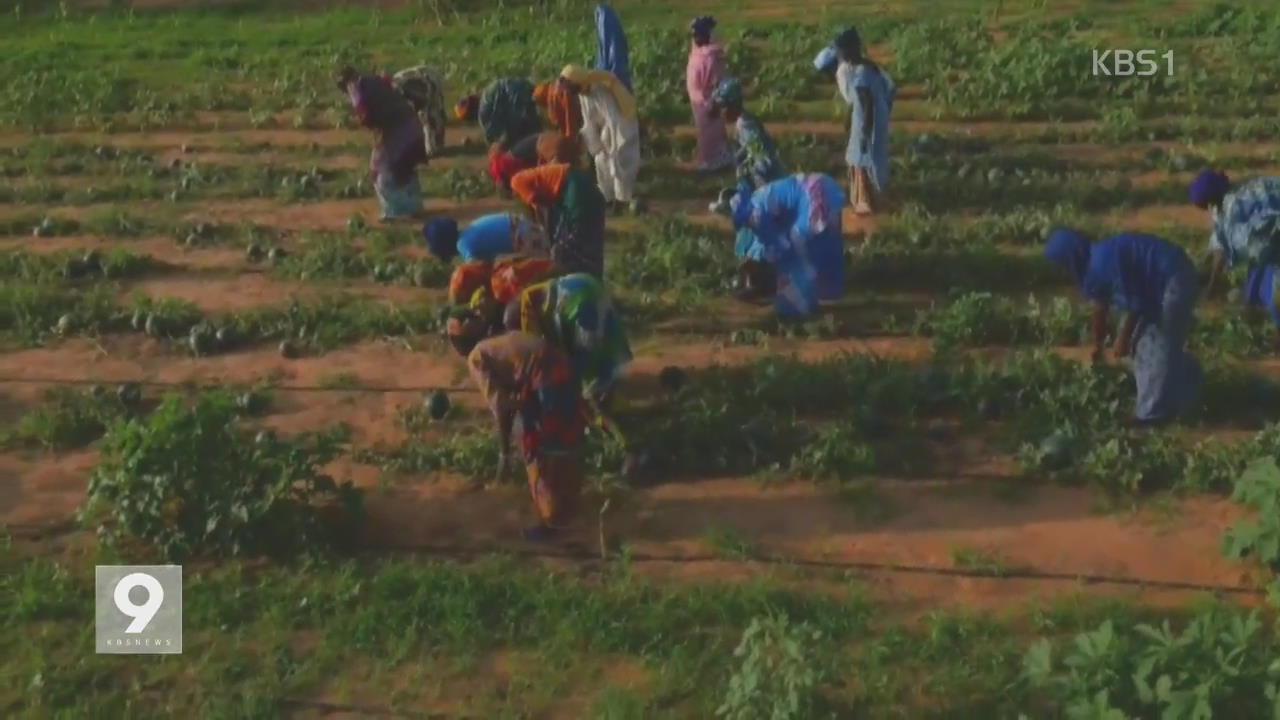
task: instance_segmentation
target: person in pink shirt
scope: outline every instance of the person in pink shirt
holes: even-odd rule
[[[692,45],[686,71],[686,86],[692,109],[697,136],[697,163],[700,171],[716,171],[731,165],[733,158],[728,145],[726,128],[724,122],[712,114],[714,105],[712,96],[727,73],[724,49],[713,40],[712,33],[716,23],[712,16],[700,16],[691,23]]]

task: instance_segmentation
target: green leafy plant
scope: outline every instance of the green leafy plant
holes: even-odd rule
[[[817,703],[816,689],[820,679],[820,673],[814,662],[814,645],[822,640],[821,634],[805,623],[792,623],[784,614],[753,618],[733,653],[739,664],[730,678],[723,702],[716,710],[716,716],[730,720],[787,720],[811,717]]]
[[[203,555],[287,555],[317,551],[333,545],[332,518],[317,504],[326,502],[343,522],[356,518],[360,509],[360,493],[347,481],[340,485],[319,469],[338,455],[344,445],[342,432],[305,435],[286,441],[265,432],[256,437],[242,424],[236,398],[229,393],[215,392],[200,396],[188,407],[177,394],[168,395],[148,418],[116,422],[104,440],[102,458],[89,481],[89,496],[82,515],[108,544],[141,543],[170,560]]]
[[[1079,634],[1057,661],[1051,640],[1043,639],[1031,647],[1024,659],[1024,676],[1033,687],[1044,690],[1068,718],[1099,718],[1159,717],[1178,720],[1198,718],[1275,717],[1280,711],[1280,695],[1276,694],[1280,677],[1280,661],[1274,659],[1275,646],[1272,634],[1262,632],[1262,623],[1256,612],[1211,608],[1197,614],[1180,632],[1175,632],[1167,620],[1159,626],[1144,624],[1120,628],[1108,619],[1095,630]]]
[[[1237,481],[1231,498],[1256,512],[1256,518],[1239,520],[1228,529],[1223,538],[1222,544],[1223,552],[1232,559],[1240,559],[1247,555],[1253,555],[1261,563],[1274,567],[1280,559],[1280,469],[1274,457],[1263,457],[1251,463]]]

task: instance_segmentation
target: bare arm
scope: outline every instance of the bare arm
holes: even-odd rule
[[[1107,333],[1107,316],[1110,308],[1106,303],[1094,302],[1091,325],[1094,344],[1093,358],[1096,363],[1104,357],[1105,342]]]
[[[1211,252],[1212,258],[1209,278],[1205,293],[1206,297],[1212,296],[1214,288],[1218,279],[1222,274],[1225,268],[1225,255],[1219,249]]]
[[[871,138],[874,119],[874,107],[870,91],[865,88],[859,88],[857,91],[857,96],[863,108],[863,122],[861,130],[865,147],[869,146]]]
[[[1132,313],[1126,313],[1121,324],[1115,344],[1114,350],[1116,357],[1129,357],[1132,353],[1133,348],[1131,341],[1134,331],[1137,326],[1138,318],[1136,314]]]

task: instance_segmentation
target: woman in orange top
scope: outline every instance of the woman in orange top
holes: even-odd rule
[[[603,196],[590,175],[564,162],[542,166],[517,173],[512,179],[512,192],[536,213],[542,225],[549,232],[551,257],[565,272],[586,272],[603,281],[604,259],[605,204]]]

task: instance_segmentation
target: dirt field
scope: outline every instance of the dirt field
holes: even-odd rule
[[[1263,605],[1262,571],[1221,553],[1222,533],[1249,513],[1221,493],[1146,475],[1138,492],[1116,492],[1112,478],[1050,476],[1028,468],[1023,455],[1035,400],[1015,399],[996,423],[977,422],[964,411],[908,408],[887,439],[874,440],[875,468],[807,473],[773,461],[717,473],[666,465],[642,482],[622,483],[612,465],[594,482],[582,517],[565,541],[540,549],[519,539],[533,512],[519,477],[477,488],[461,470],[403,471],[376,462],[369,453],[490,433],[486,411],[455,354],[435,331],[373,332],[356,320],[337,340],[292,359],[281,355],[277,337],[198,357],[177,341],[111,329],[21,339],[14,319],[0,359],[0,420],[12,429],[50,402],[49,389],[140,382],[149,401],[174,388],[269,387],[271,408],[252,422],[287,437],[345,424],[350,446],[326,471],[365,490],[366,520],[355,544],[361,558],[464,561],[502,554],[550,572],[593,577],[624,556],[639,575],[662,586],[718,582],[742,585],[788,572],[792,587],[822,595],[853,576],[896,622],[925,622],[936,612],[1008,614],[1082,595],[1172,611],[1208,594],[1244,608]],[[702,178],[691,170],[693,128],[668,112],[648,121],[663,149],[648,157],[641,177],[648,213],[609,218],[609,281],[626,308],[638,308],[624,398],[661,415],[718,387],[726,368],[758,368],[765,357],[812,365],[854,356],[929,368],[942,341],[936,313],[964,293],[990,292],[1011,306],[1074,296],[1065,282],[1039,283],[1038,246],[1020,228],[1066,217],[1096,229],[1157,232],[1198,251],[1210,221],[1181,197],[1190,172],[1210,162],[1240,177],[1280,173],[1280,145],[1242,125],[1237,137],[1183,133],[1191,109],[1152,112],[1128,126],[1113,115],[1071,116],[1079,105],[1100,100],[1084,91],[1063,93],[1060,104],[1002,118],[964,105],[900,63],[929,57],[924,49],[877,42],[875,21],[865,33],[900,81],[894,126],[895,181],[889,210],[872,219],[844,215],[851,291],[801,330],[780,328],[769,308],[737,304],[709,280],[636,279],[630,267],[656,257],[670,232],[709,239],[725,262],[708,275],[732,272],[730,225],[706,207],[726,178]],[[325,83],[313,108],[295,103],[327,69],[286,64],[274,98],[261,68],[224,73],[205,63],[219,88],[232,81],[250,86],[248,111],[201,101],[201,88],[184,90],[176,110],[134,107],[113,114],[109,98],[67,108],[62,124],[35,130],[11,121],[1,133],[0,253],[49,258],[119,250],[150,259],[147,270],[109,281],[47,281],[56,292],[95,290],[124,307],[139,296],[182,301],[205,317],[228,317],[336,298],[385,314],[440,305],[446,284],[426,257],[416,224],[379,228],[371,193],[345,193],[367,168],[368,134],[334,120],[345,111]],[[434,717],[587,717],[595,688],[616,687],[646,696],[655,675],[625,653],[602,661],[581,685],[516,691],[531,662],[516,650],[479,651],[440,680],[426,680],[442,666],[419,658],[389,670],[364,659],[291,699],[298,717],[366,717],[405,701]],[[56,448],[13,440],[0,453],[0,526],[23,558],[85,558],[92,554],[92,531],[76,524],[100,450],[92,441]],[[807,90],[756,100],[792,169],[841,173],[844,125],[831,119],[823,81],[805,80]],[[477,129],[453,123],[448,130],[449,153],[420,171],[427,190],[426,215],[450,214],[462,221],[512,206],[475,180],[485,166]],[[1219,295],[1201,303],[1207,329],[1196,352],[1220,352],[1223,367],[1277,380],[1276,361],[1237,342],[1236,308]],[[357,254],[427,265],[438,275],[424,286],[334,271],[311,262],[324,238],[348,244]],[[803,24],[809,7],[826,16],[854,12],[816,3],[752,2],[732,19],[731,46],[781,53],[738,33],[777,20]],[[1209,397],[1204,418],[1158,435],[1176,442],[1246,438],[1274,417],[1262,406],[1255,423],[1216,410],[1229,400]],[[973,321],[960,354],[993,367],[1027,347]],[[407,427],[404,416],[435,388],[446,389],[460,412],[443,426]],[[93,44],[91,29],[68,30],[80,67],[124,52]],[[692,380],[684,400],[664,399],[656,378],[669,365],[685,368]],[[516,52],[491,69],[447,65],[462,76],[449,96],[519,62]],[[278,267],[245,258],[249,241],[283,248],[299,265]],[[324,37],[364,10],[348,8],[298,30],[298,38]],[[1052,339],[1029,343],[1052,355],[1086,363],[1088,348]],[[984,6],[986,24],[998,36],[1018,27],[1022,2],[999,15]],[[1180,22],[1194,4],[1163,3],[1150,22]],[[385,43],[368,51],[382,65],[419,53]],[[323,179],[310,197],[291,188],[289,177],[312,172]],[[954,256],[988,246],[992,257],[961,268]],[[833,428],[862,411],[851,405],[822,416]],[[198,223],[214,226],[213,241],[182,242]],[[1223,122],[1249,122],[1257,108],[1231,106]],[[902,3],[885,22],[910,24],[913,3]],[[141,12],[203,3],[135,2]],[[109,25],[111,44],[145,30]],[[1124,31],[1120,10],[1094,34]],[[925,152],[920,136],[941,138],[946,152]],[[634,12],[646,29],[660,13],[656,6]],[[235,30],[235,53],[247,53],[254,40]],[[641,42],[642,71],[660,65]],[[809,27],[815,52],[831,31]],[[962,179],[956,167],[971,161],[980,174]],[[1006,168],[1006,180],[990,181],[986,167]],[[1132,389],[1127,394],[1110,413],[1127,414]],[[1064,18],[1088,2],[1052,9]],[[410,28],[439,38],[433,22]],[[1174,94],[1168,105],[1204,103]],[[180,45],[157,40],[158,56]],[[46,217],[58,230],[32,232]],[[392,13],[407,4],[371,3]],[[1090,418],[1056,420],[1088,428]],[[1274,111],[1274,89],[1259,102]]]

